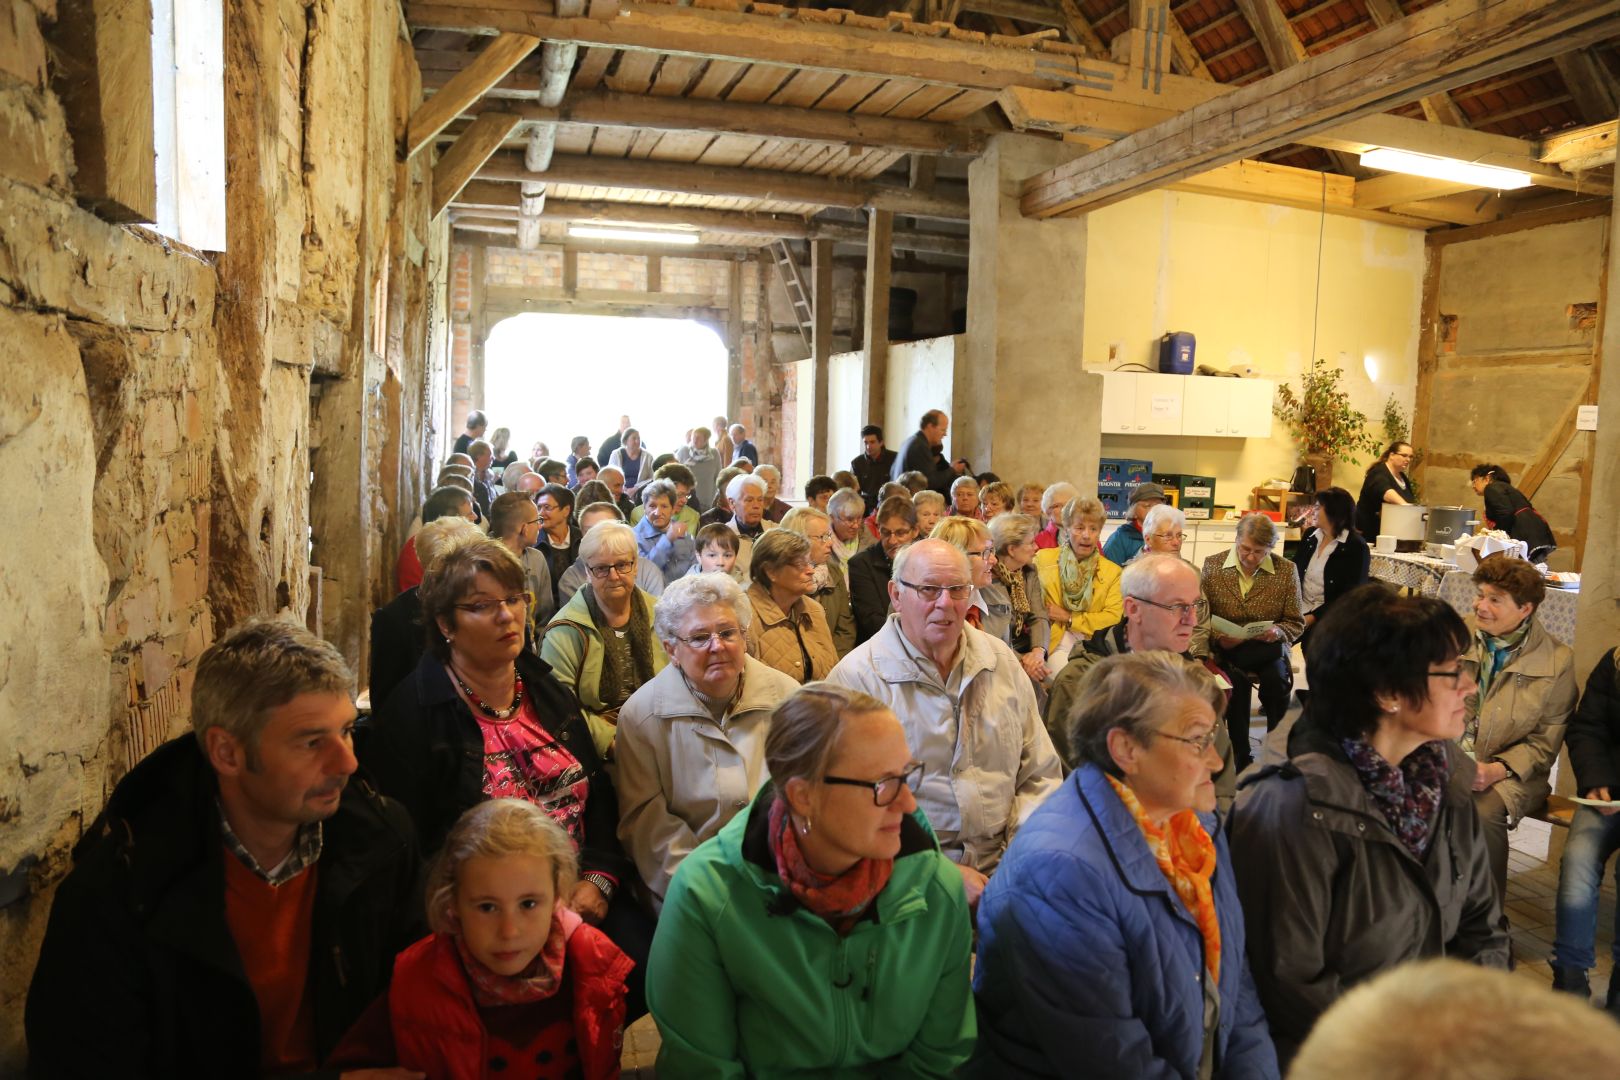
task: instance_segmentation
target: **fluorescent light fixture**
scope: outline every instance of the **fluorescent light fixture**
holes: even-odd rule
[[[1389,148],[1374,148],[1360,155],[1360,163],[1368,168],[1421,176],[1484,188],[1503,189],[1523,188],[1531,183],[1531,176],[1523,171]]]
[[[693,231],[680,231],[651,228],[634,228],[604,225],[571,224],[568,228],[569,237],[611,240],[624,242],[681,245],[695,245],[699,243],[699,234]]]

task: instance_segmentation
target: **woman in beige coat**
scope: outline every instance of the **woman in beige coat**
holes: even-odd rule
[[[804,536],[810,542],[810,554],[815,582],[811,595],[823,609],[838,656],[845,656],[856,644],[856,631],[849,590],[844,570],[838,559],[831,557],[835,540],[832,518],[826,513],[811,506],[801,506],[790,510],[779,523],[780,527]]]
[[[745,654],[745,635],[752,611],[740,585],[723,572],[687,576],[672,584],[660,600],[653,628],[673,662],[631,696],[620,711],[616,744],[620,839],[650,890],[655,908],[661,908],[670,880],[681,861],[747,805],[767,777],[763,753],[772,710],[798,688],[796,681]]]
[[[1479,685],[1479,693],[1469,700],[1469,713],[1459,745],[1475,759],[1474,802],[1484,830],[1499,898],[1505,896],[1508,856],[1508,832],[1522,817],[1543,807],[1550,790],[1549,774],[1563,744],[1566,726],[1578,698],[1571,649],[1555,640],[1533,617],[1546,592],[1543,576],[1524,560],[1498,553],[1481,561],[1473,577],[1478,592],[1470,625],[1474,641],[1458,665]]]
[[[749,573],[753,583],[746,593],[754,614],[747,630],[747,653],[802,683],[825,678],[839,659],[824,611],[810,598],[816,585],[809,540],[784,528],[766,532],[755,541]]]

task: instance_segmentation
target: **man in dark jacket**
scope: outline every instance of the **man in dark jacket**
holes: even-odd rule
[[[1470,483],[1476,495],[1482,496],[1485,506],[1485,524],[1488,528],[1507,532],[1512,539],[1526,542],[1531,563],[1544,562],[1556,548],[1556,541],[1548,524],[1523,493],[1512,486],[1509,474],[1498,465],[1477,465],[1471,470]]]
[[[314,1072],[352,1023],[387,986],[396,952],[422,935],[419,860],[408,816],[355,772],[351,675],[336,649],[290,622],[256,621],[234,629],[201,656],[192,693],[192,732],[160,746],[125,776],[74,852],[74,866],[55,896],[25,1014],[31,1073],[44,1076],[252,1076]]]
[[[905,472],[918,471],[927,479],[929,488],[949,498],[951,484],[959,474],[959,470],[947,461],[943,452],[944,439],[948,431],[949,418],[943,411],[935,409],[925,413],[921,421],[919,431],[906,439],[892,464],[889,480],[898,481]]]
[[[893,467],[898,456],[896,452],[885,448],[882,427],[870,423],[861,429],[863,452],[852,459],[850,467],[852,473],[856,476],[865,505],[865,513],[870,514],[877,508],[878,489],[891,479]]]
[[[1605,864],[1620,846],[1620,810],[1581,805],[1575,810],[1561,861],[1556,926],[1552,960],[1554,988],[1578,994],[1585,1001],[1591,997],[1587,971],[1596,965],[1595,942]],[[1575,790],[1580,797],[1601,802],[1620,800],[1620,648],[1612,649],[1595,665],[1567,732],[1566,745],[1575,777]],[[1611,974],[1605,1008],[1620,1019],[1620,979]],[[1620,937],[1611,946],[1620,953]]]
[[[891,609],[888,588],[894,556],[901,548],[915,539],[917,523],[915,508],[908,498],[892,497],[880,505],[877,514],[880,542],[858,552],[848,562],[848,584],[856,625],[856,645],[863,643],[881,629]]]

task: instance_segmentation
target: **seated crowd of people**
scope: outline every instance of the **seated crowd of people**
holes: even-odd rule
[[[942,454],[948,417],[931,410],[897,453],[871,425],[850,471],[809,479],[796,506],[738,423],[695,428],[677,453],[653,457],[627,416],[594,457],[588,438],[521,462],[474,412],[398,558],[397,595],[372,615],[367,717],[337,649],[292,622],[256,618],[221,633],[196,666],[189,733],[156,749],[119,781],[57,892],[25,1011],[31,1071],[41,1076],[617,1077],[625,1025],[650,1012],[660,1034],[657,1073],[671,1077],[827,1075],[1188,1077],[1526,1076],[1620,1069],[1620,1028],[1589,1004],[1601,880],[1620,838],[1614,807],[1581,806],[1563,856],[1552,994],[1508,977],[1507,830],[1543,805],[1566,730],[1578,792],[1602,804],[1620,792],[1620,647],[1600,661],[1578,699],[1572,654],[1534,618],[1546,586],[1530,564],[1498,554],[1480,562],[1473,616],[1368,581],[1368,550],[1347,491],[1321,492],[1314,528],[1289,561],[1269,517],[1243,516],[1232,549],[1195,565],[1182,557],[1187,522],[1158,484],[1142,484],[1106,543],[1104,506],[1069,482],[1014,485]],[[1309,690],[1296,714],[1290,647],[1302,639]],[[1256,692],[1268,730],[1256,756],[1249,731]],[[96,1038],[83,1038],[86,1001],[98,1003]],[[1611,979],[1605,1009],[1620,1019],[1620,985]]]

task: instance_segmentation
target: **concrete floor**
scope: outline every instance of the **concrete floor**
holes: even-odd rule
[[[1550,956],[1554,932],[1558,868],[1556,862],[1550,863],[1537,855],[1545,850],[1545,842],[1534,836],[1519,837],[1517,829],[1509,859],[1508,912],[1516,974],[1550,989],[1552,977]],[[1612,949],[1616,900],[1613,872],[1607,873],[1601,896],[1596,949],[1599,963],[1590,976],[1595,1005],[1602,1005],[1612,973]],[[632,1024],[624,1034],[623,1075],[630,1080],[646,1080],[655,1076],[655,1065],[659,1044],[658,1032],[649,1015]],[[1253,727],[1251,740],[1257,753],[1264,732],[1263,719]]]

